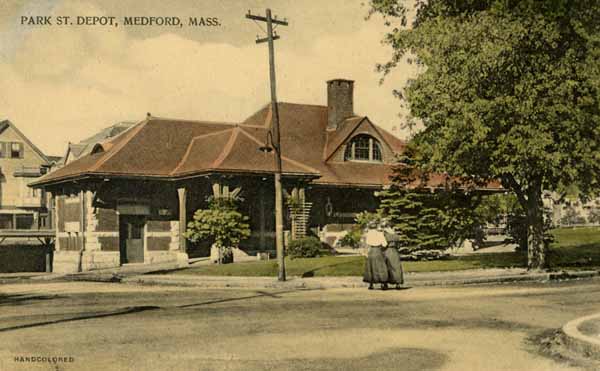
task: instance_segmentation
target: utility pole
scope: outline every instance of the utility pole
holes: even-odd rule
[[[285,258],[283,242],[283,193],[281,180],[282,172],[279,120],[279,116],[276,93],[276,80],[274,54],[274,41],[280,38],[275,34],[273,24],[277,25],[288,26],[287,20],[278,20],[276,16],[273,19],[270,9],[266,9],[266,16],[252,15],[249,10],[245,17],[254,21],[266,22],[267,28],[267,37],[261,38],[257,38],[256,44],[268,42],[270,77],[271,100],[272,118],[273,122],[272,129],[272,141],[275,152],[275,164],[276,170],[274,178],[275,192],[276,249],[278,266],[278,281],[286,281]]]

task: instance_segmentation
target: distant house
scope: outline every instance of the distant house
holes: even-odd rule
[[[566,227],[571,226],[600,225],[600,197],[592,198],[586,201],[582,201],[578,197],[573,195],[562,198],[557,193],[551,192],[546,192],[544,199],[544,203],[546,207],[551,212],[550,216],[554,225]]]
[[[64,156],[57,161],[57,168],[70,163],[86,155],[89,155],[93,149],[94,145],[98,143],[114,137],[125,131],[136,124],[133,122],[119,122],[100,131],[92,136],[85,139],[77,143],[69,143],[67,150]]]
[[[5,120],[0,122],[0,229],[26,229],[49,228],[48,212],[44,190],[28,187],[28,184],[47,173],[53,164],[11,121]]]

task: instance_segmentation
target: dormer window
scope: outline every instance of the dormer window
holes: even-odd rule
[[[345,161],[361,161],[382,162],[382,156],[381,145],[376,139],[369,135],[361,134],[354,137],[346,146],[345,155],[344,157]]]

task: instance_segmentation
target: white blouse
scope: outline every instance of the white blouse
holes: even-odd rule
[[[388,245],[383,231],[380,231],[375,229],[371,229],[367,231],[365,241],[368,246],[380,246],[385,247]]]

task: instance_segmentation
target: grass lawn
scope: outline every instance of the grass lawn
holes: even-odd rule
[[[556,241],[550,246],[549,259],[550,267],[554,269],[567,268],[571,269],[600,267],[600,227],[591,228],[559,229],[552,231]],[[478,254],[456,257],[447,260],[408,262],[403,263],[404,271],[411,272],[451,271],[484,268],[495,268],[526,267],[526,254],[514,252],[502,253]],[[300,259],[286,259],[287,275],[308,277],[317,276],[358,276],[362,275],[364,264],[364,257],[360,256],[343,257],[325,256],[320,258]],[[229,276],[275,276],[277,272],[277,265],[275,260],[221,265],[211,265],[188,268],[171,272],[171,274],[187,274]]]

